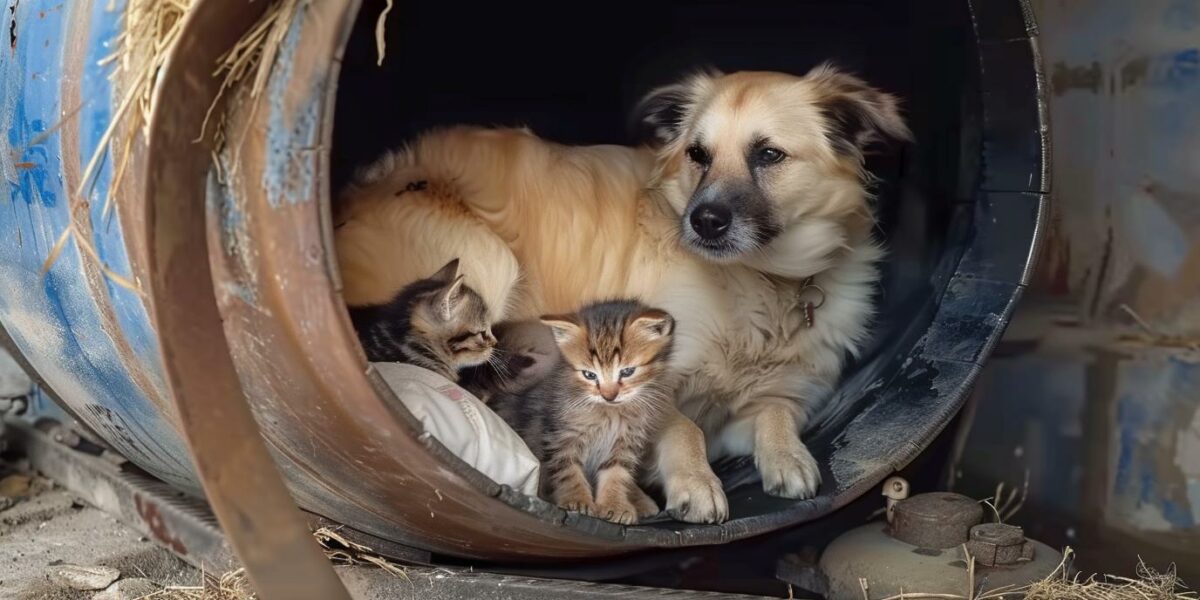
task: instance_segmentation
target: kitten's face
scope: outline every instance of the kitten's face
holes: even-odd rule
[[[591,402],[617,404],[640,400],[650,400],[652,395],[661,393],[660,383],[666,371],[671,344],[674,321],[666,312],[632,302],[618,301],[593,305],[574,315],[545,317],[541,321],[550,327],[565,361],[573,371],[572,380]]]
[[[491,359],[496,343],[488,317],[488,307],[480,295],[462,282],[465,278],[457,273],[458,260],[454,260],[431,278],[443,285],[422,295],[414,305],[411,318],[412,333],[426,340],[434,351],[454,370],[480,365]]]

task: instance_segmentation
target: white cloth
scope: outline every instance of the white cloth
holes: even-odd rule
[[[406,407],[422,424],[424,428],[459,458],[494,481],[531,496],[537,496],[539,483],[540,463],[515,431],[483,403],[461,387],[426,369],[401,363],[372,363],[384,380]]]

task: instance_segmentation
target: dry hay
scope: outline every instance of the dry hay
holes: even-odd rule
[[[142,597],[137,600],[258,600],[243,569],[237,569],[228,572],[218,577],[208,574],[202,574],[201,583],[195,586],[169,586],[159,591]]]
[[[108,125],[86,165],[76,189],[68,193],[71,211],[88,210],[87,200],[94,188],[100,166],[109,156],[115,143],[120,152],[109,186],[102,213],[102,219],[109,219],[133,148],[141,134],[144,138],[153,108],[155,83],[178,37],[185,17],[193,5],[193,0],[129,0],[123,14],[124,26],[116,41],[116,51],[98,63],[100,67],[111,65],[115,67],[109,77],[115,87],[124,91]],[[100,258],[87,235],[80,235],[73,218],[71,224],[60,234],[43,264],[42,274],[49,272],[68,242],[73,240],[81,255],[97,264],[104,275],[115,284],[141,295],[141,290],[136,283],[108,268]],[[82,104],[59,122],[55,129],[80,112]],[[117,140],[118,130],[124,131]],[[116,10],[111,3],[107,9]]]
[[[1112,575],[1094,576],[1082,580],[1077,576],[1070,576],[1064,565],[1068,564],[1074,553],[1069,547],[1065,552],[1063,562],[1057,570],[1048,577],[1029,586],[1025,591],[1025,599],[1030,600],[1197,600],[1196,592],[1189,591],[1176,574],[1175,566],[1171,565],[1165,572],[1159,572],[1139,561],[1136,571],[1136,578],[1129,578]]]
[[[339,534],[337,530],[326,527],[322,527],[312,534],[321,546],[329,560],[335,564],[344,565],[361,565],[368,564],[378,567],[391,574],[407,580],[408,576],[403,566],[390,561],[380,556],[368,547],[351,541]]]

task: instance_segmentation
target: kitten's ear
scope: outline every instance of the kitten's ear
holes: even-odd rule
[[[438,306],[443,319],[448,320],[452,317],[464,297],[463,291],[465,275],[458,275],[453,281],[444,287],[438,295]]]
[[[449,284],[459,277],[459,259],[455,258],[446,264],[433,275],[429,278],[440,283]]]
[[[550,315],[543,316],[540,320],[543,324],[550,328],[556,343],[560,345],[581,335],[583,330],[582,326],[575,315]]]
[[[672,316],[663,310],[650,308],[644,311],[632,320],[632,328],[656,338],[667,337],[673,333],[675,322]]]

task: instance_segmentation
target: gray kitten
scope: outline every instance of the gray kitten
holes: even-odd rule
[[[490,406],[520,434],[542,465],[542,486],[545,497],[567,509],[627,524],[658,512],[658,507],[637,484],[636,477],[650,443],[659,430],[674,387],[668,363],[672,347],[673,319],[666,312],[632,301],[610,301],[589,305],[575,314],[544,317],[540,320],[552,330],[559,354],[548,375],[526,390],[494,392]]]
[[[429,278],[416,281],[403,288],[393,299],[385,304],[349,307],[350,316],[368,359],[373,362],[400,362],[412,364],[434,371],[453,381],[457,381],[459,370],[483,364],[491,360],[496,343],[488,316],[488,307],[480,295],[464,283],[464,276],[458,273],[459,260],[454,259]]]

